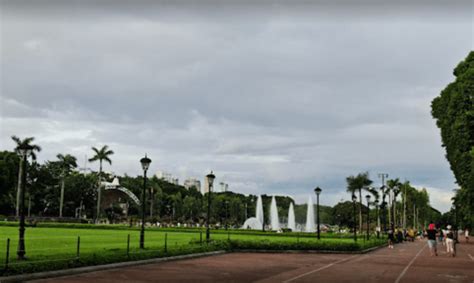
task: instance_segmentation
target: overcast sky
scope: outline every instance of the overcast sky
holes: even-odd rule
[[[77,157],[82,167],[86,156],[91,157],[91,147],[107,144],[114,152],[112,166],[106,165],[105,170],[131,175],[142,174],[139,160],[146,153],[153,160],[150,171],[165,170],[183,179],[190,176],[201,178],[211,170],[235,192],[291,195],[300,203],[305,201],[316,185],[322,187],[321,203],[331,205],[350,197],[345,191],[345,177],[366,171],[379,186],[378,171],[409,181],[416,186],[428,188],[433,206],[442,211],[449,210],[452,191],[456,185],[444,155],[439,132],[430,114],[430,102],[453,79],[452,70],[473,48],[473,9],[471,1],[430,1],[429,5],[424,2],[398,1],[396,5],[382,2],[332,1],[331,5],[321,2],[269,1],[212,2],[200,1],[164,1],[153,4],[143,1],[1,1],[0,150],[10,150],[15,146],[9,136],[34,136],[43,149],[39,156],[40,161],[54,159],[57,153],[70,153]],[[86,165],[97,170],[97,163]]]

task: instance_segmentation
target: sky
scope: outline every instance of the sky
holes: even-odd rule
[[[152,160],[150,172],[166,171],[183,180],[188,177],[203,178],[211,170],[234,191],[240,193],[289,195],[299,203],[304,203],[317,185],[323,189],[320,199],[322,204],[331,205],[350,197],[346,190],[346,176],[368,171],[375,185],[381,186],[377,174],[382,172],[428,189],[432,206],[444,212],[450,209],[452,192],[457,186],[444,155],[439,131],[430,113],[430,103],[446,85],[454,80],[453,69],[473,48],[473,1],[425,1],[222,1],[0,1],[0,150],[12,150],[14,146],[11,136],[27,137],[34,136],[43,149],[38,156],[40,161],[53,160],[58,153],[69,153],[77,157],[81,168],[92,155],[91,147],[109,146],[114,152],[112,165],[105,165],[106,171],[135,176],[142,173],[139,161],[146,153]],[[90,163],[85,166],[97,170],[98,164]]]

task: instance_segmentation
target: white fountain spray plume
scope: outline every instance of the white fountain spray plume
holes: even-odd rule
[[[275,231],[281,230],[280,229],[279,218],[278,214],[278,210],[275,197],[274,195],[272,198],[270,210],[271,229]]]
[[[256,210],[256,217],[259,222],[263,225],[264,221],[264,216],[263,209],[262,198],[259,194],[257,201]]]
[[[315,232],[316,230],[315,224],[314,221],[314,208],[313,201],[311,195],[310,195],[308,199],[307,208],[306,227],[305,231],[308,232]]]
[[[288,228],[292,230],[294,233],[296,230],[296,225],[295,220],[294,207],[292,201],[290,204],[288,215]]]

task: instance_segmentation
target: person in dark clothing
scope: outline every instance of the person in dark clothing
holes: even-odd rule
[[[436,235],[437,233],[436,228],[434,224],[430,224],[428,228],[428,230],[426,230],[427,237],[428,239],[428,244],[430,251],[431,256],[437,256],[437,248]]]
[[[388,248],[394,249],[393,245],[395,241],[394,231],[390,229],[389,231],[388,229]]]

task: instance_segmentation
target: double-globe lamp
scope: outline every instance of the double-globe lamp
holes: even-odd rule
[[[356,220],[356,204],[357,198],[354,193],[353,195],[352,193],[353,210],[353,231],[354,241],[357,241],[357,229]]]
[[[370,195],[366,195],[367,205],[367,235],[366,233],[367,240],[369,240],[370,234],[369,235],[370,218],[370,201],[371,197]]]

